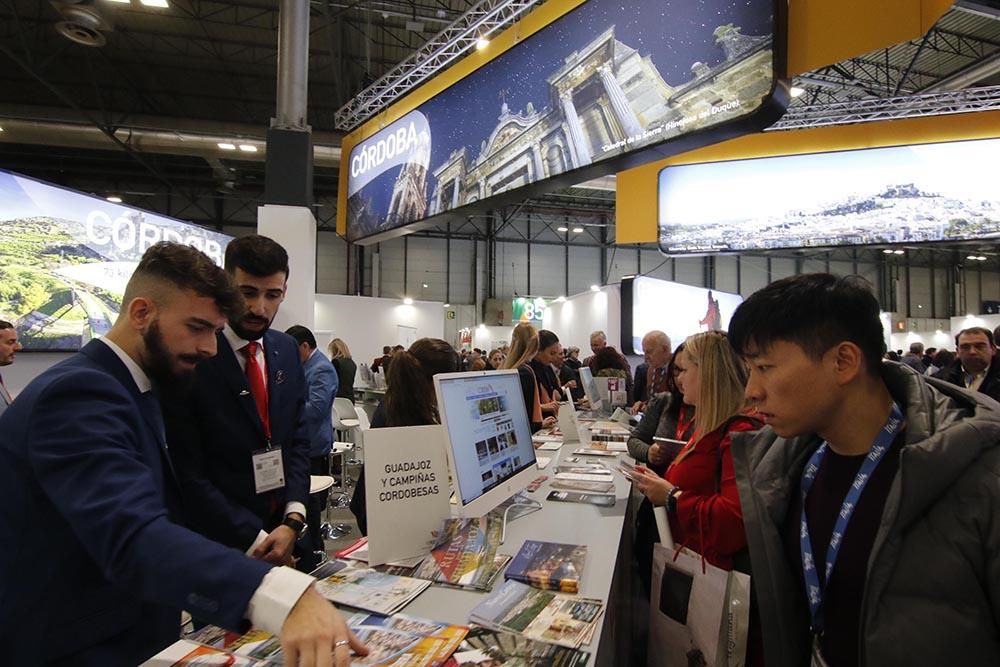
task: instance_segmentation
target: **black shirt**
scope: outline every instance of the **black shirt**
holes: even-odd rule
[[[528,363],[533,370],[540,386],[544,387],[550,396],[553,396],[554,392],[560,389],[559,381],[550,365],[541,362],[533,359]]]
[[[862,597],[865,589],[868,563],[889,491],[898,469],[899,455],[904,438],[901,432],[873,474],[863,492],[846,531],[837,560],[823,598],[824,633],[820,643],[823,656],[831,667],[844,667],[858,665]],[[825,585],[825,567],[827,551],[835,523],[847,493],[866,456],[838,456],[829,447],[806,500],[806,509],[814,559],[821,586]],[[800,539],[801,505],[801,475],[795,482],[793,499],[784,529],[785,548],[795,575],[804,592]]]

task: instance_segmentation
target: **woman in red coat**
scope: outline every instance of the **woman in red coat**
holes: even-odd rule
[[[763,423],[747,412],[744,391],[747,378],[746,367],[733,351],[724,332],[712,331],[689,336],[677,363],[680,369],[677,382],[686,403],[695,407],[695,432],[661,477],[646,468],[638,468],[634,480],[636,488],[655,505],[667,505],[673,541],[700,553],[710,563],[724,569],[733,569],[735,556],[746,549],[746,539],[731,453],[731,435],[736,432],[758,430]]]

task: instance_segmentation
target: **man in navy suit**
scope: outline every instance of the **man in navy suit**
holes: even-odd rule
[[[304,410],[304,417],[310,437],[309,455],[310,459],[310,474],[315,475],[330,475],[329,457],[334,439],[332,421],[332,404],[338,391],[339,381],[336,369],[323,353],[318,351],[315,336],[308,328],[301,325],[294,325],[285,331],[297,342],[299,354],[303,366],[308,394]],[[320,532],[321,514],[329,492],[324,491],[310,496],[307,518],[311,548],[315,552],[324,551],[324,542]]]
[[[243,296],[247,309],[241,316],[230,316],[224,330],[218,334],[218,355],[198,365],[194,390],[185,400],[165,399],[164,413],[185,500],[192,513],[192,528],[212,539],[275,564],[291,564],[294,545],[305,529],[306,507],[309,496],[309,436],[303,414],[307,391],[296,342],[288,335],[269,328],[285,295],[289,270],[287,253],[276,241],[258,234],[231,240],[225,252],[225,267]]]
[[[177,524],[179,499],[156,393],[193,373],[196,363],[217,353],[215,331],[244,306],[228,278],[205,254],[187,246],[160,242],[146,252],[125,289],[121,313],[107,337],[89,342],[79,353],[49,369],[32,381],[0,419],[0,622],[5,665],[135,665],[178,638],[181,608],[222,626],[238,630],[248,620],[260,628],[279,634],[292,664],[349,664],[348,644],[357,644],[335,609],[310,586],[313,579],[289,568],[275,567],[208,540]]]

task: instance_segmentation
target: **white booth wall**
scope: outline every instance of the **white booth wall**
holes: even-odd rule
[[[568,297],[564,302],[552,302],[543,315],[543,328],[551,330],[558,336],[563,347],[576,346],[580,348],[582,358],[590,355],[589,337],[593,331],[601,330],[606,333],[609,344],[621,351],[621,298],[619,285],[606,285],[595,291],[588,291]]]
[[[319,347],[325,351],[330,340],[334,337],[340,337],[346,342],[356,363],[371,363],[375,357],[381,356],[383,346],[400,344],[408,347],[408,343],[423,337],[444,338],[444,324],[445,312],[442,302],[426,301],[414,301],[412,305],[407,305],[396,299],[340,295],[318,294],[315,303],[315,333]]]

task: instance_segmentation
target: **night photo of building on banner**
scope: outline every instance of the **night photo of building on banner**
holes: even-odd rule
[[[353,240],[371,236],[539,181],[547,178],[752,114],[770,93],[774,82],[772,43],[774,24],[772,0],[679,0],[622,4],[605,0],[590,0],[355,146],[349,157],[347,234]]]
[[[190,224],[6,172],[0,170],[0,319],[12,322],[26,350],[71,351],[108,332],[117,317],[126,284],[146,249],[158,241],[172,241],[195,246],[222,266],[223,253],[231,237]]]

